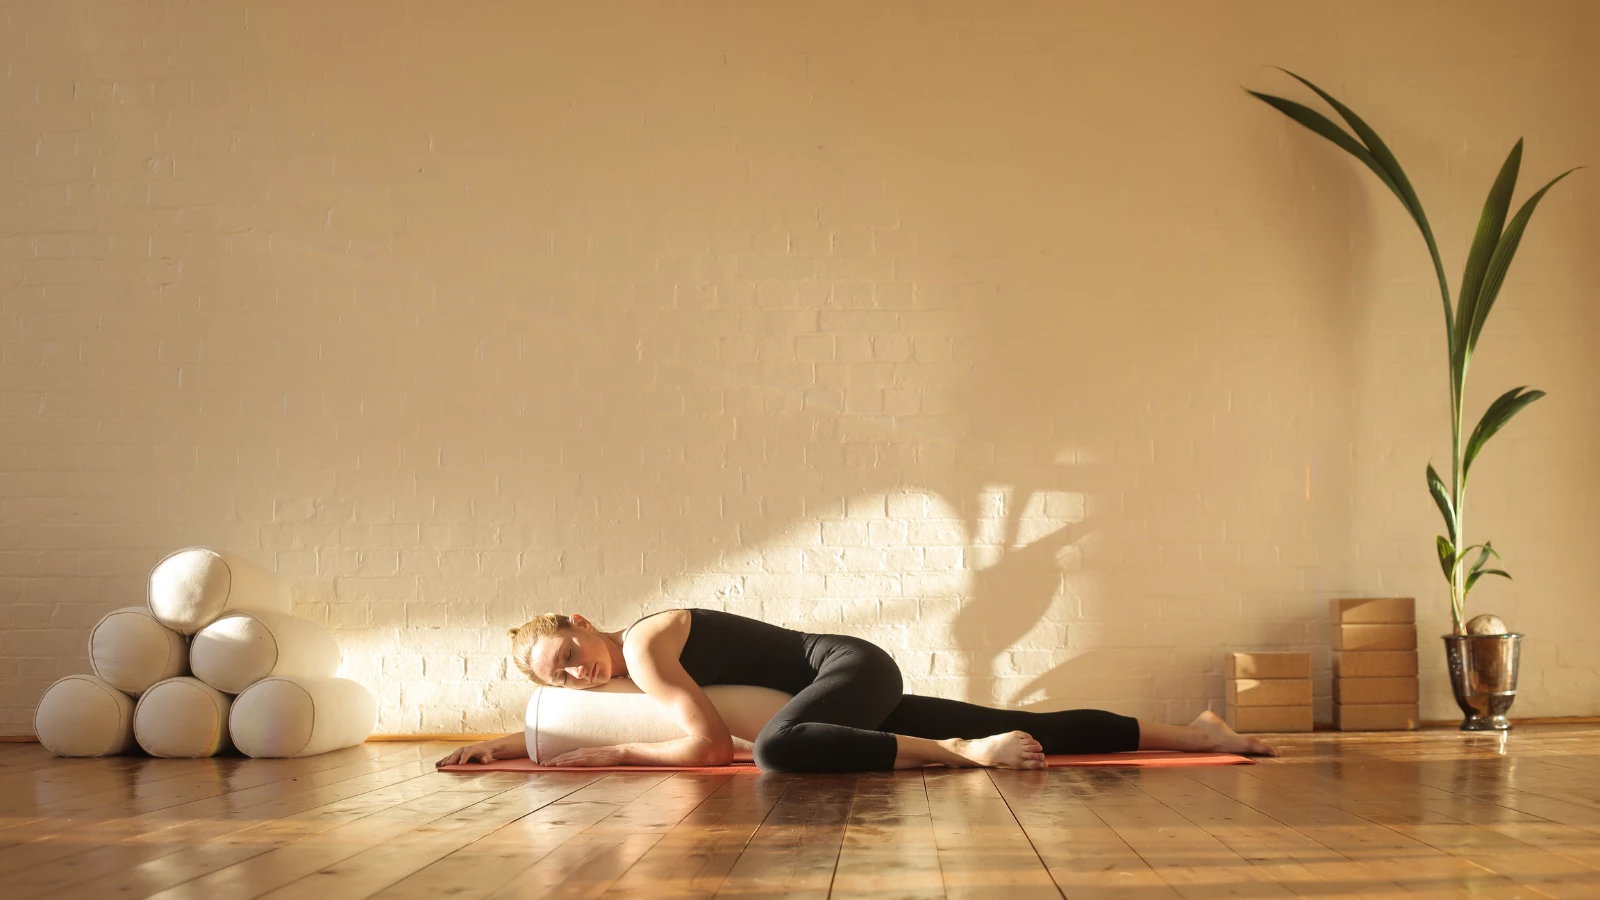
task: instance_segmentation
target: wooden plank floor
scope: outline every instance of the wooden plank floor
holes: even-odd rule
[[[1505,738],[1438,730],[1407,734],[1284,736],[1285,757],[1251,767],[1062,769],[1028,772],[941,769],[839,776],[590,773],[446,775],[432,770],[448,743],[375,743],[302,760],[56,759],[34,744],[0,744],[0,894],[11,900],[39,897],[282,898],[768,898],[775,897],[1132,898],[1600,898],[1600,726],[1524,726]]]

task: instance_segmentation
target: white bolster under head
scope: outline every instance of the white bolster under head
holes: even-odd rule
[[[363,743],[376,725],[377,704],[373,694],[360,684],[343,678],[308,676],[271,676],[248,687],[235,698],[230,721],[234,743],[240,751],[254,758],[277,758],[310,756]]]
[[[152,686],[141,695],[134,712],[134,732],[139,745],[152,756],[174,758],[196,758],[212,756],[230,746],[227,724],[231,698],[195,678],[187,676],[167,679]]]
[[[166,626],[185,635],[193,634],[213,622],[225,612],[237,609],[260,610],[288,614],[292,598],[287,585],[273,573],[234,554],[201,547],[192,547],[174,552],[160,561],[151,571],[148,588],[148,605],[155,617]]]
[[[633,742],[660,742],[685,737],[685,733],[663,706],[639,689],[629,678],[614,678],[602,686],[583,690],[539,686],[530,700],[524,722],[527,751],[536,764],[575,749]],[[791,695],[768,688],[749,685],[714,685],[703,689],[734,737],[737,758],[748,758],[755,738],[771,718],[791,699]]]
[[[137,696],[158,681],[188,673],[188,649],[183,636],[161,624],[147,608],[134,606],[115,610],[103,617],[92,629],[89,642],[90,665],[97,675],[118,690]]]
[[[45,748],[58,756],[89,757],[119,754],[134,747],[134,702],[130,697],[101,678],[85,675],[72,675],[58,680],[48,688],[41,699],[34,718],[35,735]]]
[[[340,661],[339,649],[332,635],[318,624],[283,613],[241,610],[226,613],[194,634],[190,651],[190,665],[195,676],[220,691],[236,694],[267,676],[334,676]]]

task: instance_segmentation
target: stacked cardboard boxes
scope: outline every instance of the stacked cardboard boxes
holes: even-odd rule
[[[1334,719],[1336,728],[1343,731],[1406,730],[1416,727],[1418,716],[1418,666],[1414,600],[1410,598],[1335,599],[1329,603],[1332,626]]]
[[[1307,732],[1312,730],[1312,689],[1310,654],[1303,652],[1236,652],[1229,654],[1226,663],[1226,720],[1233,729],[1242,733],[1283,732]]]

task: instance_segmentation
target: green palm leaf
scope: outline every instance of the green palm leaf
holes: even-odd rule
[[[1404,198],[1399,189],[1379,162],[1366,147],[1322,114],[1295,101],[1247,89],[1247,93],[1265,102],[1315,133],[1325,138],[1361,161],[1370,169],[1404,202]]]
[[[1508,391],[1495,400],[1485,412],[1473,432],[1465,449],[1463,467],[1463,480],[1470,469],[1471,465],[1485,443],[1519,412],[1528,405],[1546,395],[1542,390],[1529,390],[1523,385]]]
[[[1482,544],[1471,545],[1461,550],[1459,555],[1463,558],[1474,549],[1480,550],[1479,556],[1469,569],[1470,573],[1481,570],[1491,556],[1496,559],[1500,558],[1498,552],[1492,548],[1492,542],[1486,542]]]
[[[1504,577],[1511,581],[1511,576],[1507,572],[1497,569],[1487,569],[1474,572],[1467,579],[1465,591],[1469,593],[1480,577],[1487,575],[1494,575]]]
[[[1430,463],[1427,467],[1426,475],[1429,490],[1445,521],[1451,542],[1458,539],[1455,529],[1455,519],[1453,505],[1449,490]]]
[[[1365,145],[1377,162],[1388,175],[1387,181],[1415,221],[1424,238],[1434,265],[1444,305],[1448,332],[1454,333],[1454,319],[1447,280],[1435,239],[1419,199],[1394,155],[1373,129],[1349,108],[1308,80],[1289,70],[1280,69],[1312,90],[1337,111]]]
[[[1508,156],[1487,198],[1468,257],[1459,293],[1456,333],[1453,340],[1455,353],[1452,360],[1457,369],[1464,363],[1468,354],[1466,331],[1474,317],[1473,311],[1477,304],[1482,284],[1492,255],[1499,243],[1519,171],[1524,141],[1519,139]]]
[[[1436,547],[1441,566],[1448,582],[1454,583],[1454,567],[1456,556],[1452,542],[1444,536],[1436,536]]]
[[[1464,325],[1460,331],[1467,336],[1467,342],[1460,352],[1469,356],[1475,347],[1487,317],[1492,307],[1532,214],[1543,196],[1556,184],[1578,168],[1573,168],[1553,179],[1527,200],[1507,226],[1501,236],[1487,265],[1482,284],[1474,303],[1469,327]]]

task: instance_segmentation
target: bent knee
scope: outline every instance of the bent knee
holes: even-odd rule
[[[766,772],[783,773],[800,773],[812,770],[815,765],[816,749],[801,730],[790,726],[759,735],[753,746],[753,758],[759,768]]]

